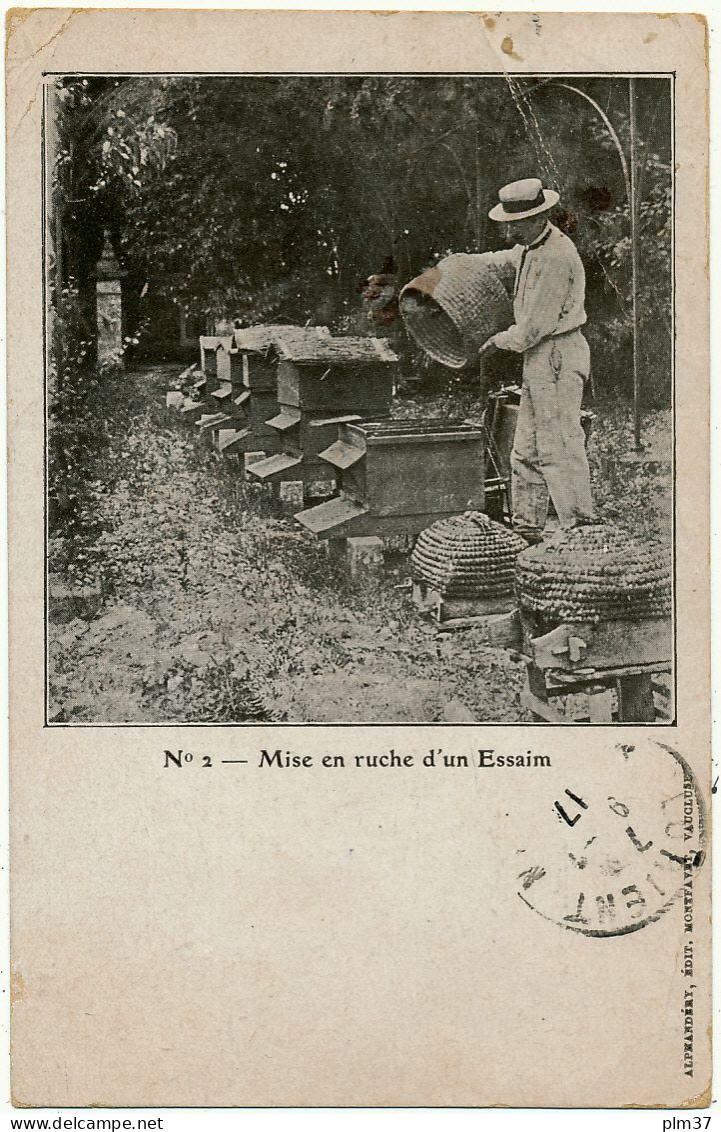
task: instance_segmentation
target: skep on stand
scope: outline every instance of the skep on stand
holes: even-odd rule
[[[650,723],[669,716],[672,644],[670,559],[661,548],[643,543],[617,527],[601,524],[559,531],[545,542],[523,551],[516,560],[517,609],[496,627],[496,642],[517,651],[526,660],[526,684],[521,701],[537,719],[549,722]]]

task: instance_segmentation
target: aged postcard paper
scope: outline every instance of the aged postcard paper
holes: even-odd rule
[[[707,51],[705,20],[693,15],[411,13],[15,9],[7,24],[11,720],[12,1086],[16,1106],[707,1106],[710,1066]]]

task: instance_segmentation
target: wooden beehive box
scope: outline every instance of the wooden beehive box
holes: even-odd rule
[[[394,391],[394,378],[399,359],[386,343],[374,338],[343,337],[339,338],[323,337],[301,340],[282,333],[276,340],[278,412],[267,422],[280,436],[278,457],[271,461],[262,461],[252,466],[250,473],[253,477],[270,482],[301,480],[307,485],[329,477],[330,468],[320,455],[336,438],[338,425],[367,416],[381,416],[389,413]]]
[[[431,420],[348,421],[339,425],[337,440],[320,454],[322,459],[335,469],[340,497],[296,515],[300,522],[320,538],[341,538],[363,535],[419,532],[441,517],[471,510],[482,510],[484,505],[484,454],[481,428],[464,422]]]
[[[279,337],[284,336],[288,344],[312,342],[320,338],[330,338],[330,332],[326,326],[314,326],[302,327],[285,324],[268,324],[248,328],[237,332],[234,337],[233,353],[234,363],[233,380],[241,383],[253,393],[260,392],[275,392],[277,383],[276,365],[277,359],[275,344]]]
[[[206,379],[206,391],[211,394],[223,381],[229,380],[230,370],[229,352],[233,345],[233,336],[201,336],[199,340],[201,367]]]
[[[246,390],[234,397],[230,386],[226,383],[218,388],[210,397],[210,405],[205,412],[196,422],[200,433],[211,438],[213,442],[222,452],[223,448],[219,442],[219,435],[222,430],[232,430],[234,440],[239,439],[239,432],[247,432],[247,403],[251,394]]]
[[[219,450],[236,452],[261,451],[270,454],[276,453],[280,446],[280,433],[266,422],[278,413],[276,358],[274,344],[279,334],[283,333],[291,340],[314,339],[331,336],[327,327],[304,327],[270,324],[237,331],[229,353],[229,378],[213,393],[218,409],[225,414],[221,424],[212,426],[217,439],[220,430],[235,429],[235,435],[228,434],[218,439]]]
[[[205,335],[199,338],[201,370],[201,378],[194,385],[197,396],[186,398],[180,411],[183,418],[204,428],[211,415],[215,414],[218,410],[212,395],[222,384],[225,376],[229,371],[229,352],[233,342],[232,336]]]
[[[353,413],[363,417],[384,415],[389,411],[394,390],[394,376],[399,359],[385,342],[376,338],[344,337],[299,341],[280,334],[276,342],[278,403],[282,406],[299,408],[304,415],[337,415]]]
[[[211,437],[215,445],[224,450],[218,441],[221,430],[231,430],[234,434],[233,439],[238,440],[241,431],[247,431],[249,420],[249,405],[251,394],[238,380],[234,380],[237,365],[235,359],[235,351],[232,347],[228,352],[227,379],[222,380],[213,390],[209,398],[209,406],[207,415],[197,422],[201,432]],[[228,447],[228,436],[224,445]]]

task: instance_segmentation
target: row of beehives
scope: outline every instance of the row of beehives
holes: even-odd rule
[[[390,416],[399,359],[384,341],[371,337],[332,337],[326,328],[270,325],[236,330],[232,336],[200,338],[201,369],[190,396],[168,393],[168,401],[225,455],[243,459],[248,477],[258,482],[279,485],[280,496],[295,509],[297,520],[320,539],[417,533],[444,516],[484,508],[484,455],[481,429],[463,421],[395,420]]]
[[[585,637],[572,636],[580,651],[593,638],[598,650],[605,641],[592,626],[608,622],[615,633],[613,648],[619,654],[618,640],[632,642],[637,654],[645,647],[644,662],[663,663],[668,654],[669,567],[656,553],[623,533],[598,525],[569,532],[534,549],[523,550],[523,540],[484,515],[484,432],[465,421],[394,419],[390,416],[398,360],[387,344],[372,338],[332,337],[325,328],[262,326],[236,332],[233,336],[201,339],[202,368],[191,396],[168,394],[170,400],[201,434],[211,437],[220,453],[241,458],[251,479],[289,489],[296,520],[320,539],[421,534],[411,559],[416,605],[437,620],[452,624],[519,606],[535,637],[568,623],[585,625]],[[552,664],[561,664],[556,643]]]

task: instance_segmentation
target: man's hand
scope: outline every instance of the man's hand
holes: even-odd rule
[[[497,351],[497,348],[492,338],[490,338],[482,345],[479,351],[479,359],[483,360]]]

